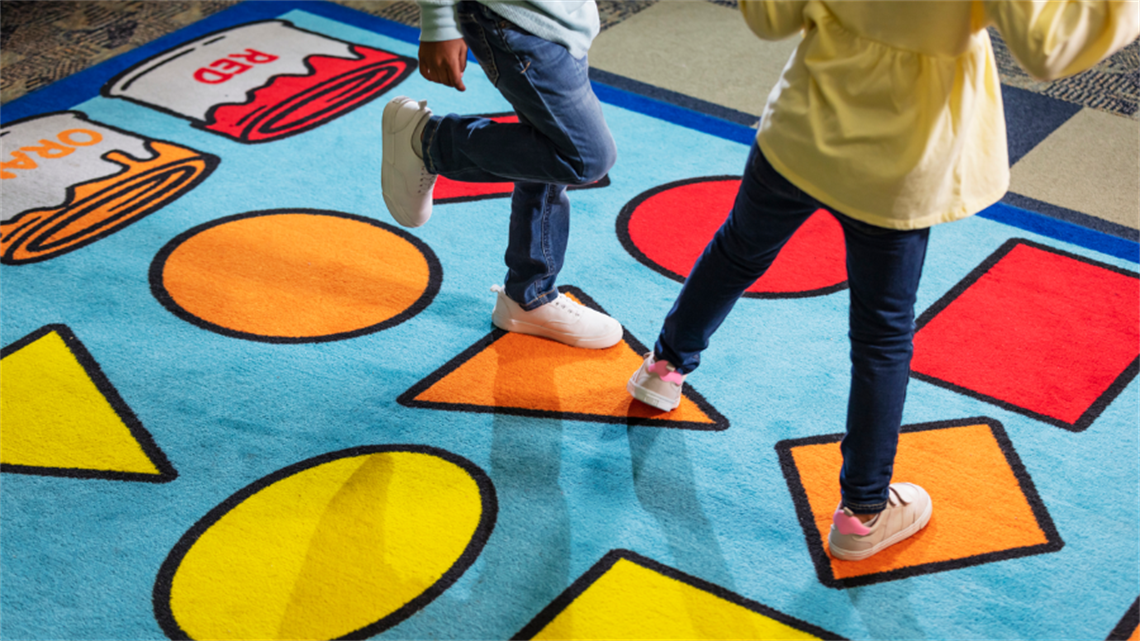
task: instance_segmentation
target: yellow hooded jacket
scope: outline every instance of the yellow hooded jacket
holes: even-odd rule
[[[1049,80],[1084,71],[1140,36],[1140,3],[1135,0],[921,0],[914,1],[786,0],[741,0],[740,6],[749,27],[762,39],[782,39],[803,31],[803,39],[787,64],[763,111],[757,142],[769,162],[792,183],[836,211],[870,224],[893,229],[918,229],[967,217],[1000,200],[1009,186],[1009,168],[1000,82],[986,26],[995,25],[1018,62],[1034,77]]]

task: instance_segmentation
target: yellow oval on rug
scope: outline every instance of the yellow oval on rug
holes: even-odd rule
[[[475,560],[493,526],[496,506],[489,479],[470,462],[435,448],[359,448],[318,458],[281,471],[247,488],[216,508],[185,535],[163,567],[155,595],[157,615],[169,634],[199,639],[329,639],[356,633],[373,634],[406,618],[442,592]]]

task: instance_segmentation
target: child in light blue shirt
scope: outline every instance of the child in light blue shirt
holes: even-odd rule
[[[580,305],[558,292],[555,281],[563,263],[568,240],[570,207],[567,186],[592,184],[604,177],[616,159],[616,149],[588,77],[587,52],[600,27],[594,0],[534,2],[427,1],[421,2],[420,73],[427,79],[462,91],[468,51],[477,59],[490,81],[514,107],[518,123],[500,123],[480,116],[434,115],[424,102],[398,97],[384,109],[382,182],[385,204],[398,223],[412,228],[426,223],[432,212],[432,190],[437,174],[463,182],[513,182],[504,285],[491,288],[498,293],[491,320],[500,329],[544,337],[577,347],[600,349],[615,345],[622,337],[621,325],[610,317]]]
[[[496,14],[536,36],[564,46],[575,59],[585,56],[600,28],[597,8],[593,0],[571,0],[550,2],[525,2],[489,1],[481,3]],[[421,10],[421,42],[438,42],[462,38],[454,13],[454,2],[447,0],[424,0],[419,3]]]

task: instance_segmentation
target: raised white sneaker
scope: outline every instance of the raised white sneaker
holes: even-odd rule
[[[423,161],[415,151],[412,145],[421,145],[415,134],[422,129],[419,124],[432,114],[425,101],[417,102],[407,97],[402,96],[394,99],[385,106],[382,118],[382,192],[384,201],[389,211],[398,223],[406,227],[417,227],[425,223],[431,216],[433,187],[437,176],[429,172]]]
[[[677,372],[675,367],[666,361],[656,361],[652,351],[645,355],[643,364],[636,370],[627,383],[627,391],[637,400],[664,411],[671,411],[679,406],[685,375]]]
[[[495,285],[490,289],[498,294],[492,315],[493,324],[503,330],[548,338],[575,347],[595,349],[608,348],[618,343],[623,335],[622,325],[614,319],[604,314],[579,304],[561,293],[556,299],[528,312],[508,297],[502,287]]]
[[[847,508],[840,506],[833,515],[833,522],[829,534],[828,541],[831,554],[838,559],[856,561],[865,559],[894,544],[902,541],[916,533],[928,524],[932,514],[932,501],[929,495],[922,487],[909,483],[894,483],[889,486],[888,506],[873,519],[864,524]]]

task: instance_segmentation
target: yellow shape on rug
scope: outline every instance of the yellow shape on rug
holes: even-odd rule
[[[92,378],[92,374],[77,358],[58,331],[51,331],[0,359],[0,437],[3,443],[0,460],[3,464],[38,468],[69,469],[161,475],[160,471],[146,453],[112,403]]]
[[[396,451],[338,458],[284,477],[251,494],[207,527],[190,547],[175,572],[171,586],[170,610],[179,627],[192,639],[314,639],[341,637],[376,623],[425,593],[456,564],[475,535],[485,508],[478,484],[465,469],[436,456],[419,452]]]
[[[534,639],[813,639],[817,637],[690,584],[665,575],[626,558],[621,558],[535,635]]]

